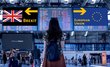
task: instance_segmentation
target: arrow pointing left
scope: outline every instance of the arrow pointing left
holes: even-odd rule
[[[38,13],[38,10],[31,10],[31,8],[28,8],[24,11],[29,15],[31,15],[31,13]]]

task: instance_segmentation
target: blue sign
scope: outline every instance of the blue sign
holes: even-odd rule
[[[99,31],[103,30],[101,31],[107,30],[108,22],[107,16],[107,12],[108,12],[106,8],[74,8],[73,13],[74,11],[74,25],[77,26],[77,27],[75,27],[75,31],[79,31],[79,29],[78,27],[77,29],[78,25],[79,27],[81,26],[85,27],[84,28],[84,32],[85,30],[89,31],[89,29],[92,29],[90,31]],[[80,29],[82,32],[83,30],[83,29]],[[97,30],[96,28],[97,26]],[[87,29],[85,29],[86,27]],[[103,29],[100,29],[101,28]]]

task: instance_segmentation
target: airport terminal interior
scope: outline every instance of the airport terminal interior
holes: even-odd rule
[[[16,49],[14,50],[19,51],[22,57],[22,67],[34,67],[34,61],[32,65],[29,60],[25,59],[30,56],[30,52],[34,50],[34,46],[41,50],[40,51],[41,56],[40,57],[40,66],[36,66],[39,67],[44,67],[42,66],[44,58],[43,52],[44,50],[44,37],[49,27],[49,22],[52,17],[57,17],[59,22],[59,25],[62,31],[65,38],[65,43],[63,49],[62,47],[66,67],[110,67],[110,0],[0,0],[0,67],[9,67],[9,62],[10,64],[9,58],[9,54],[11,49]],[[7,60],[6,64],[3,64],[3,52],[5,51],[7,56]],[[85,55],[87,60],[85,61],[87,62],[86,66],[82,66],[84,65],[82,64],[84,55]]]

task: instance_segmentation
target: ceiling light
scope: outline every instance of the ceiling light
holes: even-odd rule
[[[92,0],[91,3],[91,4],[95,4],[96,2],[96,0]]]
[[[88,35],[88,31],[86,31],[84,35],[86,37]]]
[[[72,31],[71,34],[71,36],[74,36],[74,31]]]

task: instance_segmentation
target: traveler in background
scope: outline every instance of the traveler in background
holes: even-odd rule
[[[9,59],[9,67],[14,67],[12,66],[13,64],[13,57],[14,53],[13,55],[13,50],[10,50]]]
[[[90,61],[92,65],[93,63],[93,56],[91,56]]]
[[[25,56],[22,56],[22,64],[25,64]],[[30,59],[29,58],[29,60],[30,60]]]
[[[7,56],[5,51],[3,51],[3,56],[2,54],[3,60],[3,64],[5,65],[7,61]]]
[[[87,64],[87,58],[85,54],[83,56],[83,65],[86,66]]]
[[[79,55],[78,61],[81,66],[81,63],[82,61],[80,56]]]
[[[96,64],[96,59],[94,55],[94,64]]]
[[[68,60],[66,56],[65,57],[65,62],[67,65],[67,60]]]
[[[72,63],[73,66],[74,63],[74,55],[71,59]]]
[[[32,67],[34,67],[34,63],[33,52],[30,51],[29,54],[29,58],[31,66]]]
[[[40,53],[40,49],[37,48],[37,46],[35,46],[33,56],[34,54],[35,66],[36,67],[38,67],[36,66],[40,67],[41,62],[40,55],[41,57]]]
[[[74,61],[74,65],[77,66],[77,58],[75,58]]]
[[[21,59],[21,55],[18,49],[17,54],[18,63]]]
[[[59,47],[57,49],[61,49],[64,47],[64,38],[62,36],[62,31],[59,25],[58,19],[56,18],[51,18],[49,25],[49,27],[44,38],[44,54],[43,67],[66,67],[65,60],[64,61],[63,51],[61,50],[60,53],[57,51],[58,53],[56,54],[59,54],[54,56],[52,54],[51,52],[52,52],[53,52],[53,50],[55,50],[55,48],[54,47],[55,47]],[[52,51],[51,50],[50,52],[51,55],[53,56],[51,56],[49,55],[47,51],[49,51],[49,49],[53,49]],[[49,59],[53,59],[53,57],[54,57],[55,60],[55,56],[57,56],[56,60],[54,61],[49,60]],[[53,48],[52,44],[53,46],[54,44],[54,46]],[[50,48],[48,47],[51,46]]]
[[[17,57],[17,53],[15,49],[16,48],[10,50],[9,59],[9,67],[18,67],[18,62]]]
[[[12,66],[14,67],[18,67],[19,65],[18,64],[17,53],[17,49],[14,48],[13,51],[13,62]]]
[[[18,63],[18,67],[22,67],[21,59],[21,55],[19,51],[19,48],[17,51],[17,57]]]
[[[89,60],[89,67],[92,63],[91,58],[92,58],[90,55]]]

